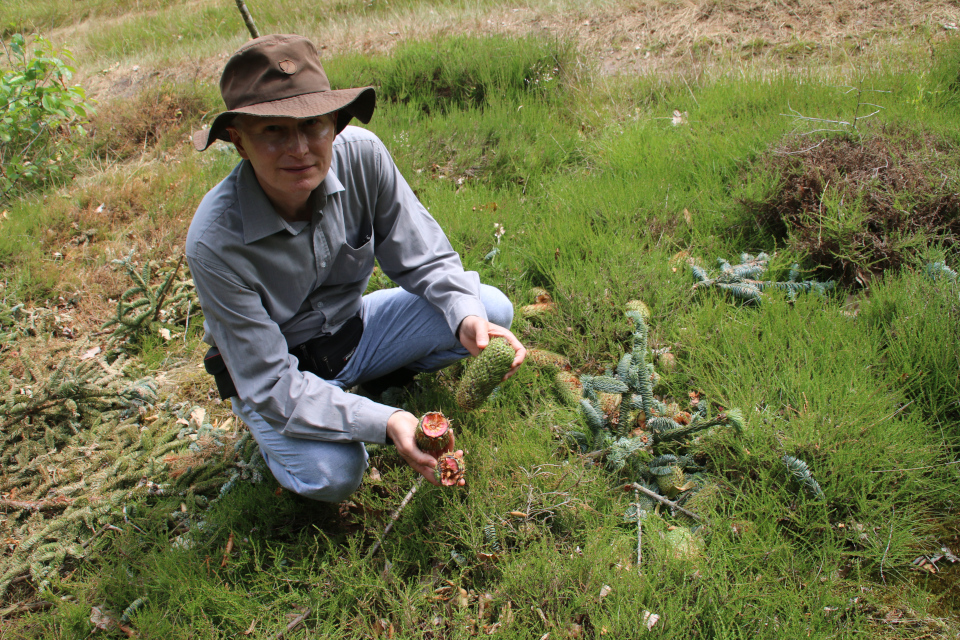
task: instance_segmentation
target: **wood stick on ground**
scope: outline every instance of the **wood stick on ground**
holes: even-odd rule
[[[412,498],[423,483],[424,477],[420,475],[392,515],[381,536],[377,543],[371,549],[367,555],[368,558],[372,557],[380,547],[387,534],[398,519],[402,511]]]
[[[633,489],[641,493],[690,517],[700,522],[703,522],[703,518],[695,513],[684,508],[672,501],[659,495],[652,491],[636,483],[624,485],[625,490]]]
[[[289,633],[301,625],[312,612],[312,608],[307,608],[298,616],[287,625],[284,631],[277,634],[276,639],[283,639],[287,633]]]
[[[244,0],[236,0],[236,4],[251,35],[251,38],[256,38],[260,37],[259,32],[249,11],[246,6]]]
[[[226,567],[229,561],[229,558],[233,548],[234,544],[234,535],[232,531],[231,531],[228,539],[221,564],[221,568]]]

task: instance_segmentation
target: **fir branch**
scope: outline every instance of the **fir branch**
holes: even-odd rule
[[[807,495],[815,500],[821,501],[825,500],[825,496],[821,488],[817,482],[813,477],[808,465],[803,461],[792,456],[784,455],[782,459],[793,482],[800,486]]]

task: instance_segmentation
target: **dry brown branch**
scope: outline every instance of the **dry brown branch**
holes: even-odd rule
[[[226,567],[228,563],[230,555],[232,551],[234,544],[234,536],[233,532],[230,532],[228,540],[226,546],[221,564],[221,568]]]
[[[289,633],[301,625],[312,612],[312,608],[308,608],[288,624],[284,631],[277,634],[276,639],[283,639],[287,633]]]
[[[380,547],[387,534],[398,519],[402,511],[412,498],[422,484],[424,477],[419,476],[398,507],[391,516],[390,520],[386,526],[380,538],[367,554],[368,558],[372,557]]]
[[[0,498],[0,508],[8,509],[38,511],[46,511],[63,508],[67,507],[73,503],[74,499],[61,496],[46,500],[28,501]]]
[[[693,512],[688,510],[674,502],[661,496],[637,483],[632,483],[623,486],[623,490],[628,490],[633,489],[647,496],[700,522],[703,522],[703,518]]]

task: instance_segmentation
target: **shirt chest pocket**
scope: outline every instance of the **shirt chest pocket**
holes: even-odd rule
[[[374,242],[372,238],[372,227],[369,220],[364,220],[359,229],[347,232],[345,240],[340,246],[329,275],[324,284],[345,284],[362,280],[368,277],[373,270],[375,257],[374,250]]]

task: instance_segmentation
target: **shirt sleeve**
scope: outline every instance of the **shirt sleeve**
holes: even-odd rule
[[[387,420],[397,409],[376,403],[364,397],[349,393],[311,373],[298,371],[296,358],[288,353],[286,342],[277,324],[269,316],[260,299],[259,294],[213,255],[188,255],[188,260],[204,314],[206,325],[224,359],[241,399],[269,424],[286,436],[335,442],[355,441],[385,443]]]
[[[442,314],[454,336],[462,320],[470,314],[487,319],[485,308],[480,298],[480,281],[478,273],[464,271],[460,258],[439,225],[419,201],[399,171],[385,147],[377,141],[377,195],[374,220],[377,258],[383,271],[406,290],[424,298]]]

